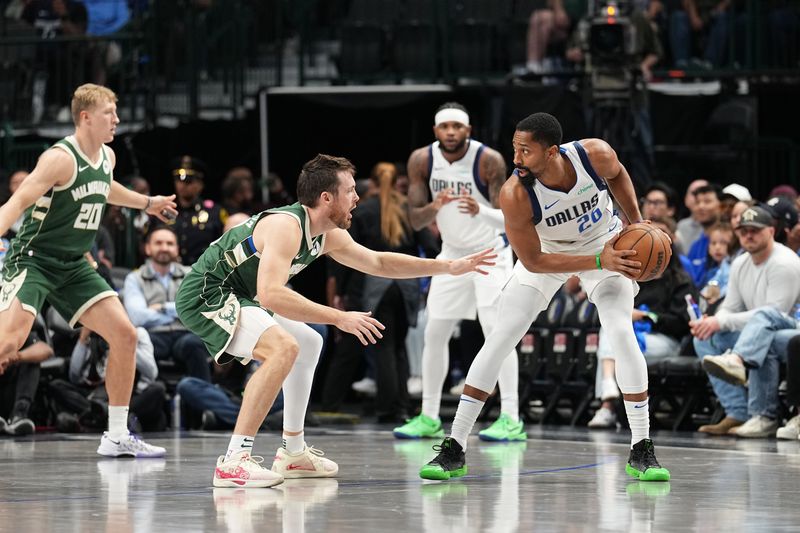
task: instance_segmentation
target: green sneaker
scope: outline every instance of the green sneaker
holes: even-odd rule
[[[447,480],[466,475],[468,470],[465,464],[465,454],[461,446],[455,439],[449,437],[444,439],[441,445],[436,445],[432,448],[440,453],[435,458],[421,468],[420,473],[420,477],[424,479],[435,480]]]
[[[634,445],[631,450],[628,462],[626,466],[626,473],[632,477],[639,479],[641,481],[670,481],[670,472],[659,465],[654,452],[654,446],[652,440],[648,439],[643,439]]]
[[[396,438],[403,439],[419,439],[426,438],[439,439],[444,438],[444,434],[441,421],[433,419],[423,414],[421,414],[406,421],[404,425],[393,429],[393,433]]]
[[[502,442],[523,441],[527,440],[527,435],[524,430],[523,424],[521,420],[515,421],[508,415],[503,413],[493,424],[484,430],[480,431],[478,435],[480,439],[485,441]]]

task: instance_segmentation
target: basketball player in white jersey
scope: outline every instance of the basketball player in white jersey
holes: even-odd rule
[[[499,314],[502,318],[492,331],[470,368],[452,428],[451,435],[435,448],[440,454],[420,470],[421,478],[442,480],[466,475],[465,452],[469,433],[496,380],[507,353],[512,350],[564,281],[574,273],[580,277],[589,298],[597,307],[602,327],[609,332],[609,339],[617,358],[616,379],[622,392],[632,435],[631,450],[625,472],[643,481],[667,481],[670,472],[658,464],[649,435],[648,384],[647,368],[632,328],[633,298],[639,287],[630,279],[638,276],[641,266],[633,250],[614,251],[613,244],[623,226],[613,211],[611,193],[628,219],[633,222],[642,221],[630,176],[610,146],[601,139],[589,139],[563,144],[561,126],[552,115],[537,112],[518,123],[513,138],[515,171],[500,191],[500,203],[505,219],[506,233],[518,258],[513,275],[503,289],[499,304]]]
[[[427,304],[428,318],[425,329],[422,362],[422,413],[393,431],[397,438],[443,438],[444,434],[439,416],[441,395],[449,364],[448,342],[458,322],[463,319],[474,319],[477,314],[485,336],[489,334],[497,321],[497,302],[503,285],[511,274],[512,262],[511,251],[501,234],[504,229],[503,216],[498,204],[499,192],[506,179],[506,164],[499,153],[470,137],[471,129],[468,111],[458,103],[444,103],[435,114],[433,131],[437,141],[414,151],[409,158],[408,171],[410,181],[409,198],[412,227],[419,230],[436,220],[443,242],[440,258],[456,258],[471,250],[494,248],[498,253],[497,263],[487,276],[460,276],[440,275],[432,278]],[[479,434],[482,439],[494,441],[518,441],[528,438],[519,417],[518,396],[518,360],[513,345],[507,352],[499,374],[501,401],[501,414],[497,421]],[[434,201],[429,202],[429,190]]]

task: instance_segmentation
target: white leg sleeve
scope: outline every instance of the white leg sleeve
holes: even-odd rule
[[[632,326],[633,292],[633,286],[629,280],[621,276],[614,276],[601,281],[593,291],[591,297],[597,308],[604,335],[606,336],[612,353],[616,361],[616,377],[619,388],[625,394],[634,394],[646,391],[648,387],[647,365],[636,340]]]
[[[283,425],[284,431],[294,432],[303,431],[305,416],[317,363],[319,359],[323,344],[323,340],[320,334],[304,323],[294,321],[275,315],[276,322],[295,338],[299,346],[298,356],[291,370],[283,383],[284,403],[284,418]]]
[[[449,366],[449,342],[458,321],[457,319],[437,319],[429,316],[424,333],[424,345],[422,355],[422,414],[434,419],[438,419],[443,386]]]
[[[526,285],[521,285],[514,274],[503,291],[498,305],[498,320],[472,364],[466,379],[467,384],[489,394],[497,382],[502,366],[540,312],[546,308],[552,295],[545,296],[539,289]]]
[[[498,378],[498,384],[500,389],[501,407],[501,412],[510,416],[513,420],[517,420],[519,416],[518,384],[519,380],[518,357],[516,350],[512,349],[508,354],[501,366]],[[498,311],[498,306],[486,307],[478,307],[478,315],[485,338],[488,338],[491,332],[497,323]]]

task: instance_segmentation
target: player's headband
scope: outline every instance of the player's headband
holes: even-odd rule
[[[448,122],[458,122],[466,126],[470,126],[469,115],[465,112],[459,109],[451,108],[446,108],[436,113],[435,118],[435,126],[438,126],[443,123]]]

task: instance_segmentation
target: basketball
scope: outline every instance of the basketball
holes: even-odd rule
[[[641,275],[635,280],[642,282],[658,278],[665,270],[671,258],[672,253],[670,240],[666,234],[658,228],[644,223],[629,224],[620,234],[614,245],[615,250],[635,250],[638,254],[628,258],[642,263]]]

